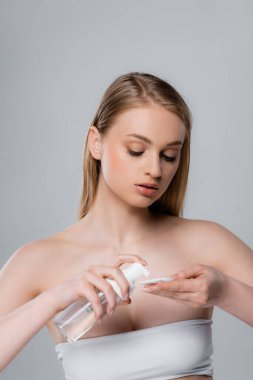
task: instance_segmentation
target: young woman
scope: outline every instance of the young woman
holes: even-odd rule
[[[79,221],[45,240],[33,241],[19,248],[6,263],[1,272],[0,281],[0,353],[0,368],[4,368],[36,333],[46,324],[53,338],[67,378],[72,380],[95,379],[147,379],[158,380],[177,379],[198,380],[213,379],[212,355],[213,351],[211,330],[213,306],[220,307],[253,327],[253,259],[252,250],[231,232],[214,222],[186,219],[182,217],[183,204],[187,183],[190,155],[191,114],[185,102],[178,92],[167,82],[150,74],[134,72],[120,76],[107,89],[89,129],[84,152],[83,173],[83,185]],[[99,322],[79,340],[73,343],[65,342],[53,322],[54,315],[83,296],[91,302]],[[174,281],[145,286],[137,285],[132,300],[128,300],[129,285],[120,268],[122,264],[136,261],[148,266],[151,278],[174,276]],[[117,282],[126,298],[121,304],[116,305],[116,293],[104,277],[109,277]],[[98,294],[102,290],[107,298],[107,311],[110,315],[103,319],[103,310]]]

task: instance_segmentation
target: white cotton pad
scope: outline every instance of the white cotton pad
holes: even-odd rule
[[[159,277],[161,278],[156,278],[144,280],[138,282],[138,283],[143,284],[149,284],[161,282],[166,282],[171,281],[174,279],[171,277]]]

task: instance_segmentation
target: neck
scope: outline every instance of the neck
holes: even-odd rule
[[[96,196],[92,206],[82,222],[91,229],[98,232],[97,237],[104,243],[109,245],[116,250],[127,247],[148,235],[149,228],[154,221],[154,217],[150,212],[149,207],[135,207],[126,203],[115,194],[107,185],[101,177],[100,178]]]

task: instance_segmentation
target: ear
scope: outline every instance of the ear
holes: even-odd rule
[[[91,126],[89,129],[88,134],[88,144],[90,152],[94,159],[99,160],[101,159],[101,153],[102,141],[102,137],[100,133],[96,127],[95,126]]]

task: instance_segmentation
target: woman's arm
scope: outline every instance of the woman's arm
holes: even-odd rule
[[[225,275],[226,281],[225,279],[223,290],[221,294],[217,299],[215,305],[229,313],[240,319],[248,324],[253,327],[253,286],[250,286],[227,275]]]
[[[226,311],[250,325],[253,326],[253,253],[250,247],[231,232],[217,223],[204,221],[193,221],[185,233],[189,233],[190,237],[188,243],[189,251],[192,256],[197,258],[196,264],[185,268],[176,273],[168,273],[169,276],[177,276],[175,281],[146,286],[145,291],[165,297],[174,299],[187,305],[195,308],[202,307],[217,306]]]
[[[233,233],[217,223],[207,222],[207,232],[210,237],[213,236],[214,240],[208,249],[209,255],[213,260],[213,266],[226,275],[222,292],[216,303],[217,306],[252,326],[253,328],[253,252],[251,248],[235,235]]]
[[[49,292],[43,292],[38,296],[6,315],[0,317],[0,353],[1,351],[0,360],[0,371],[2,371],[9,363],[30,340],[56,313],[52,305],[51,296]]]
[[[112,287],[105,279],[106,276],[116,281],[121,289],[122,295],[127,295],[129,291],[129,284],[118,266],[127,263],[139,262],[143,265],[148,265],[140,256],[127,254],[117,256],[116,263],[110,266],[99,265],[92,265],[88,268],[84,269],[72,277],[45,291],[41,290],[41,278],[45,278],[47,272],[45,268],[52,263],[51,257],[53,250],[49,242],[39,242],[30,243],[16,251],[6,263],[0,272],[0,371],[5,368],[25,345],[54,315],[82,297],[91,302],[96,315],[97,320],[101,319],[104,314],[104,309],[95,289],[96,288],[104,292],[107,302],[107,313],[115,309],[116,305],[116,294]],[[131,303],[127,300],[119,303],[117,306],[122,306]]]
[[[19,248],[9,259],[1,269],[0,274],[0,338],[0,370],[7,366],[9,362],[13,359],[26,344],[47,322],[55,314],[51,303],[50,291],[41,293],[39,289],[39,280],[44,273],[44,268],[42,251],[51,248],[43,241],[34,241]]]

